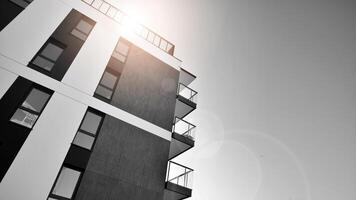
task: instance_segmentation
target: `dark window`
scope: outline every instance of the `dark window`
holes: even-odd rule
[[[102,122],[103,116],[103,115],[91,110],[88,110],[85,115],[83,119],[79,129],[73,141],[73,145],[74,144],[87,149],[91,150],[95,140],[95,138]]]
[[[49,198],[47,199],[71,199],[75,191],[79,181],[81,177],[82,172],[78,170],[76,170],[66,166],[63,166],[61,169],[56,181],[52,190]]]
[[[95,92],[95,94],[106,99],[107,100],[111,100],[112,94],[114,93],[117,82],[120,76],[120,74],[118,73],[116,73],[112,70],[108,68],[107,68],[103,75]]]
[[[60,56],[64,50],[65,46],[65,45],[51,38],[43,47],[35,57],[32,61],[31,63],[37,67],[39,67],[49,72],[51,71],[55,64],[57,60]]]
[[[23,11],[33,0],[0,0],[0,31],[1,31]]]
[[[13,83],[0,100],[0,123],[1,127],[0,136],[0,183],[20,150],[38,119],[43,111],[53,92],[46,88],[24,78],[19,76]]]
[[[27,65],[37,71],[38,71],[59,81],[61,81],[67,71],[76,57],[95,24],[95,22],[86,16],[79,12],[73,9],[66,17],[51,35],[34,57]]]
[[[21,125],[30,128],[32,128],[42,111],[49,99],[51,95],[47,92],[44,91],[37,88],[33,88],[27,96],[26,98],[21,105],[20,105],[11,118],[10,121]]]
[[[93,25],[86,21],[82,19],[81,19],[74,29],[71,32],[71,34],[80,39],[84,41],[85,41],[91,31],[93,27]]]
[[[10,1],[23,8],[25,8],[34,0],[10,0]]]
[[[113,57],[117,59],[123,63],[125,63],[126,60],[129,52],[130,47],[129,46],[129,45],[124,42],[120,40],[117,45],[112,55]]]
[[[109,102],[110,102],[121,75],[124,65],[127,59],[128,53],[129,55],[130,46],[128,42],[126,40],[120,39],[115,48],[110,59],[108,64],[96,89],[94,96],[104,101]]]

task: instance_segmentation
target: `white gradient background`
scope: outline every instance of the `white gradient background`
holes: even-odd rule
[[[208,0],[119,0],[119,4],[125,11],[139,19],[143,23],[176,44],[176,56],[182,59],[187,69],[198,76],[197,81],[191,85],[199,92],[198,108],[189,118],[198,125],[196,147],[176,160],[195,169],[193,196],[194,200],[320,200],[356,200],[356,194],[356,2],[351,0],[224,0],[220,1]]]

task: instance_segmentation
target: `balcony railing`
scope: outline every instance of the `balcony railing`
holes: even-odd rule
[[[81,0],[84,2],[110,18],[123,25],[130,29],[139,36],[160,49],[171,55],[173,55],[175,46],[171,43],[156,33],[152,31],[148,28],[136,22],[130,17],[122,11],[111,4],[103,0]]]
[[[172,130],[175,133],[177,133],[194,141],[195,135],[196,126],[184,120],[177,117],[175,117],[175,119]]]
[[[196,91],[181,83],[179,83],[177,91],[177,94],[187,99],[192,102],[197,103],[197,93]]]
[[[193,179],[193,170],[189,168],[179,164],[172,161],[169,161],[168,166],[167,177],[166,181],[186,188],[192,189]]]

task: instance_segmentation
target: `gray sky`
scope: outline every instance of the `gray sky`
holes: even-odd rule
[[[191,85],[199,92],[198,110],[191,114],[191,120],[198,125],[196,147],[183,155],[177,160],[195,169],[193,199],[198,200],[234,199],[245,200],[356,200],[356,15],[356,2],[351,0],[226,0],[219,1],[207,0],[120,0],[123,9],[176,45],[176,56],[182,60],[187,69],[198,76],[197,81]]]

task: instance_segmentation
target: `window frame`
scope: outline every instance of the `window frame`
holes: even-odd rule
[[[114,49],[111,57],[112,57],[120,62],[124,64],[126,64],[129,53],[130,55],[131,49],[131,44],[125,40],[123,39],[119,39],[119,40],[117,44]],[[117,47],[118,47],[120,43],[122,43],[128,47],[127,55],[122,54],[121,52],[117,51]],[[114,52],[116,54],[118,54],[124,57],[125,59],[125,61],[123,62],[119,59],[114,56]]]
[[[8,121],[18,126],[32,130],[35,125],[37,122],[43,111],[47,105],[52,96],[54,92],[51,90],[42,86],[35,84],[33,84],[29,89],[23,96],[16,107],[16,108],[13,112]],[[48,98],[39,112],[32,110],[23,106],[22,105],[31,93],[33,89],[36,89],[49,95],[49,98]],[[32,126],[30,127],[11,121],[12,118],[16,112],[16,111],[20,109],[30,113],[34,115],[37,115],[37,117]]]
[[[59,170],[59,171],[56,178],[54,182],[47,198],[53,198],[59,200],[70,200],[74,199],[79,188],[80,183],[84,174],[85,170],[82,169],[69,164],[63,164]],[[65,197],[54,194],[53,195],[53,191],[55,187],[59,177],[64,167],[67,168],[71,169],[75,171],[80,172],[80,174],[77,181],[74,189],[72,195],[72,197],[70,198]]]
[[[34,69],[44,74],[48,75],[52,75],[52,72],[55,67],[56,63],[60,58],[63,54],[65,50],[67,47],[68,46],[59,41],[52,37],[51,36],[39,50],[31,60],[28,65],[29,67]],[[46,47],[47,47],[49,43],[51,43],[58,47],[62,48],[63,49],[62,53],[58,56],[57,60],[54,61],[48,58],[41,55],[41,54]],[[35,64],[34,62],[37,57],[40,57],[46,59],[46,60],[51,62],[54,64],[51,70],[47,70],[44,68]]]
[[[114,94],[114,93],[116,89],[121,76],[121,73],[113,69],[108,66],[107,66],[104,72],[103,73],[101,78],[97,86],[95,91],[94,92],[94,97],[95,97],[105,102],[110,103]],[[113,88],[110,88],[102,84],[101,83],[104,77],[105,72],[107,72],[115,76],[116,78],[115,84],[114,84]],[[112,92],[109,99],[96,92],[99,86],[104,87],[104,88],[109,90],[112,91]]]
[[[104,120],[105,114],[98,111],[92,108],[88,107],[88,108],[85,113],[80,124],[74,137],[71,144],[83,149],[87,150],[91,152],[93,150],[97,137],[99,133]],[[95,113],[93,114],[97,115],[101,117],[101,119],[98,126],[95,134],[89,132],[81,129],[81,127],[85,119],[85,117],[88,112]],[[78,133],[79,132],[80,132],[84,134],[88,135],[94,138],[93,144],[91,145],[90,149],[86,148],[74,143],[74,141]]]
[[[93,24],[87,20],[86,20],[84,16],[83,15],[71,30],[71,31],[68,33],[72,36],[84,42],[85,42],[94,28],[95,26],[95,24]],[[77,27],[81,21],[83,21],[87,23],[92,26],[92,27],[87,35],[86,33],[85,33],[79,29]],[[84,39],[78,37],[72,33],[75,30],[85,35],[85,40],[82,40]]]
[[[29,1],[31,0],[19,0],[25,3],[26,4],[28,5],[25,6],[21,5],[17,2],[15,1],[17,0],[13,1],[15,0],[7,0],[18,6],[24,9],[28,6],[33,2],[33,0]]]

